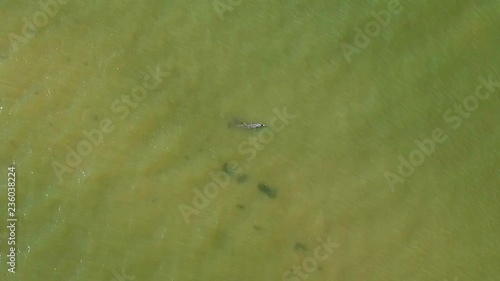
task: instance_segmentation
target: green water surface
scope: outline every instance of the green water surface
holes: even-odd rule
[[[492,0],[476,1],[316,1],[283,0],[261,1],[231,0],[203,1],[92,1],[62,0],[58,2],[0,1],[0,183],[0,280],[167,280],[190,281],[339,280],[346,281],[375,280],[489,281],[500,280],[499,129],[500,2]],[[10,164],[16,167],[16,264],[15,273],[9,272],[8,172]],[[234,122],[265,123],[267,127],[255,131],[233,126]]]

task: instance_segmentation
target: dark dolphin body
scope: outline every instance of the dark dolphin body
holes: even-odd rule
[[[236,121],[229,124],[230,127],[233,126],[246,128],[251,129],[256,129],[266,127],[266,125],[261,123],[252,123],[240,122]]]
[[[243,123],[236,125],[240,127],[245,127],[251,129],[255,129],[265,127],[265,124],[257,123],[247,123],[243,122]]]

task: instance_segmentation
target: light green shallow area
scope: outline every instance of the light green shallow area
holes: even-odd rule
[[[500,1],[370,1],[358,5],[347,1],[159,1],[73,1],[52,5],[47,18],[37,2],[0,2],[0,180],[0,280],[177,280],[181,281],[322,280],[433,280],[437,281],[500,280],[500,161],[500,96]],[[16,164],[16,273],[8,273],[7,168]],[[267,123],[267,128],[252,131],[227,125],[236,121]],[[34,16],[39,26],[33,38],[19,39]],[[214,5],[227,10],[220,17]]]

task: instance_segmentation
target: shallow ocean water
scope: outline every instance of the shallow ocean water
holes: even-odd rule
[[[0,230],[0,280],[334,280],[499,280],[499,217],[499,108],[500,4],[493,0],[464,3],[453,1],[376,1],[358,5],[342,1],[219,1],[231,8],[220,17],[211,1],[116,1],[87,3],[75,0],[52,5],[45,23],[39,3],[0,2],[3,23],[0,29],[0,159],[2,187],[0,206],[7,206],[7,167],[16,165],[16,273],[7,272],[9,229]],[[267,129],[249,130],[227,126],[236,121],[266,123]],[[39,20],[36,34],[24,40],[12,35],[23,36],[25,21]],[[0,216],[7,226],[7,207],[1,207]]]

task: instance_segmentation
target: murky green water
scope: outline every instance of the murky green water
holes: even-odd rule
[[[36,2],[0,2],[2,24],[0,28],[0,141],[1,193],[0,280],[230,280],[436,280],[499,280],[499,137],[500,4],[496,1],[459,2],[455,1],[372,1],[363,5],[344,1],[148,1],[109,1],[88,3],[74,0],[49,3],[45,9]],[[7,173],[8,165],[16,166],[15,273],[10,273]],[[236,121],[265,123],[267,128],[253,131],[227,125]]]

